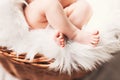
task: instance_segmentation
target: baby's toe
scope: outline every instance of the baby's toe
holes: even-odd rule
[[[61,32],[59,35],[60,40],[61,39],[65,38],[64,37],[64,36]]]
[[[98,43],[95,41],[91,41],[92,46],[93,45],[96,45]]]
[[[99,44],[99,39],[95,39],[90,42],[92,46],[95,46],[93,47],[97,46],[98,42]]]
[[[93,39],[93,43],[94,42],[98,43],[99,41],[99,39]]]
[[[65,40],[63,39],[61,39],[60,42],[61,47],[64,47],[65,45]]]
[[[96,30],[91,33],[94,35],[98,35],[100,33],[98,32],[100,31]]]
[[[93,36],[94,39],[99,39],[101,37],[98,35]]]
[[[93,36],[92,39],[93,42],[99,42],[100,38],[98,35],[97,36]]]

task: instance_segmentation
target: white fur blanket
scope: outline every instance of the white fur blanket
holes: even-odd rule
[[[114,0],[113,2],[109,2],[113,0],[97,0],[99,1],[90,0],[91,5],[93,6],[94,14],[92,18],[88,24],[84,29],[84,30],[97,29],[100,31],[100,42],[97,47],[94,48],[86,45],[82,45],[76,42],[72,41],[68,41],[68,42],[64,49],[60,47],[54,42],[53,37],[55,30],[49,28],[49,25],[47,29],[43,29],[30,31],[28,30],[28,26],[26,22],[24,17],[23,12],[22,5],[26,2],[23,0],[4,0],[0,1],[0,46],[6,46],[10,49],[12,49],[18,53],[18,55],[22,53],[27,52],[28,53],[26,57],[28,59],[33,59],[36,53],[41,53],[50,58],[55,58],[55,62],[50,65],[50,69],[62,71],[60,72],[68,72],[69,74],[73,71],[72,70],[80,71],[79,67],[85,70],[92,70],[96,68],[96,64],[100,65],[105,62],[112,58],[112,53],[114,53],[120,50],[120,6],[118,6],[119,4],[118,5],[119,0]],[[106,2],[113,3],[114,1],[115,5],[109,4]],[[101,3],[106,3],[104,4]]]

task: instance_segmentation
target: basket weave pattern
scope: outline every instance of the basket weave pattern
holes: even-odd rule
[[[57,71],[50,70],[48,69],[50,64],[55,61],[53,60],[55,59],[49,59],[44,56],[45,55],[39,55],[41,54],[36,55],[33,61],[31,63],[30,61],[25,59],[25,55],[26,55],[25,53],[16,57],[16,53],[11,50],[9,50],[5,47],[0,47],[0,61],[4,68],[11,74],[21,79],[22,80],[49,80],[47,79],[52,80],[71,80],[78,77],[81,77],[87,73],[83,71],[84,72],[73,72],[71,76],[67,75],[69,74],[63,73],[61,74]]]

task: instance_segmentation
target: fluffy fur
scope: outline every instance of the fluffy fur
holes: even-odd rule
[[[120,23],[117,21],[120,21],[120,9],[115,8],[113,13],[109,13],[107,16],[103,15],[100,17],[100,12],[98,15],[97,11],[96,11],[88,25],[83,29],[85,30],[89,30],[94,28],[99,30],[100,32],[100,42],[97,47],[94,48],[86,45],[82,45],[76,42],[72,41],[69,40],[64,48],[59,47],[54,41],[53,37],[55,32],[55,30],[51,29],[49,25],[48,25],[46,29],[44,29],[29,31],[28,28],[29,27],[26,22],[24,16],[22,7],[24,3],[25,4],[26,4],[24,0],[4,0],[0,1],[0,45],[2,46],[6,46],[10,49],[12,49],[18,53],[17,57],[20,54],[26,52],[28,53],[26,57],[26,59],[28,59],[32,60],[36,54],[36,53],[40,53],[45,55],[46,57],[51,58],[55,58],[55,62],[50,65],[50,69],[57,70],[55,71],[68,72],[69,74],[74,70],[78,71],[81,69],[88,71],[86,70],[92,70],[96,68],[95,64],[100,65],[105,62],[112,58],[112,53],[114,53],[120,50]],[[112,14],[112,18],[111,16]]]

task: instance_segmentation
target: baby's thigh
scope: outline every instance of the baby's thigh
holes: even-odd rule
[[[73,14],[75,7],[75,5],[71,4],[73,5],[67,6],[68,7],[64,8],[64,11],[68,18],[71,14]]]
[[[89,20],[92,14],[92,10],[90,6],[87,2],[83,0],[80,0],[72,4],[65,9],[65,12],[68,17],[72,23],[78,27],[80,27],[87,23]]]

